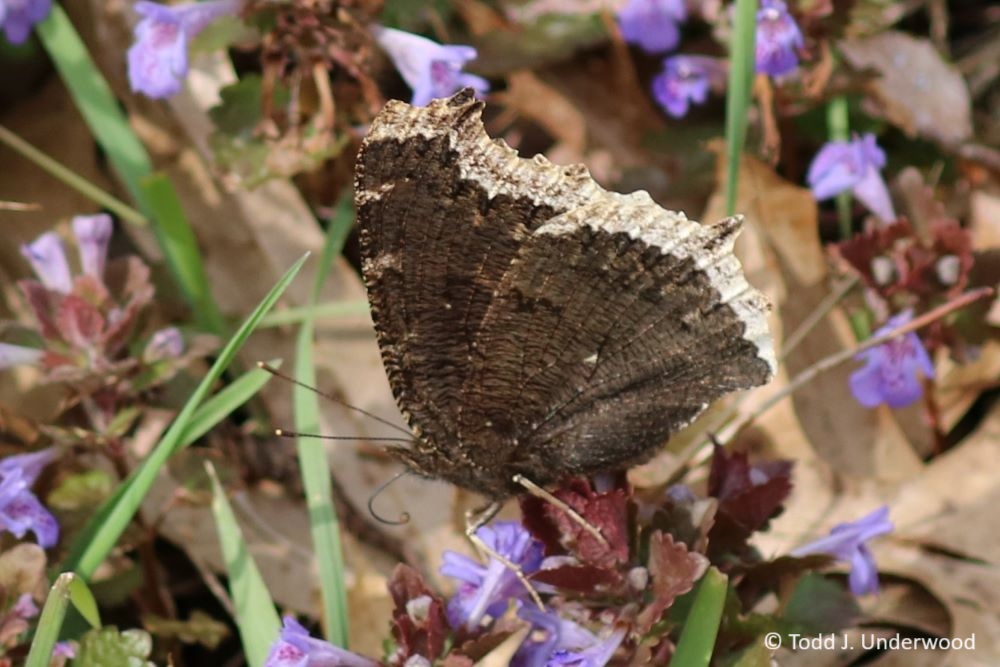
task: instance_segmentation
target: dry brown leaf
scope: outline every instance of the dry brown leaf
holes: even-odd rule
[[[874,110],[910,135],[920,135],[934,139],[947,146],[955,146],[969,138],[972,133],[971,103],[967,85],[960,73],[945,61],[928,40],[915,38],[902,32],[886,31],[870,37],[840,42],[840,49],[846,60],[857,69],[873,69],[881,76],[870,84],[870,91],[878,108]]]
[[[970,194],[970,203],[969,228],[973,242],[973,247],[979,252],[995,249],[1000,249],[1000,195],[983,190],[976,190]]]
[[[555,89],[541,81],[536,75],[529,71],[521,70],[508,76],[508,89],[496,95],[502,103],[537,123],[550,134],[575,161],[582,161],[586,147],[586,122],[579,108]]]

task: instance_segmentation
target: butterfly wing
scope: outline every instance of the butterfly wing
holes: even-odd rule
[[[359,155],[355,182],[364,275],[383,359],[397,402],[419,437],[411,462],[419,471],[499,496],[515,471],[545,483],[565,473],[606,469],[640,458],[723,393],[765,382],[775,361],[766,329],[764,298],[747,285],[731,249],[737,221],[707,228],[659,207],[644,193],[622,196],[602,190],[581,166],[559,167],[540,157],[524,160],[507,146],[488,137],[480,120],[482,104],[464,93],[419,108],[391,101],[375,121]]]
[[[553,481],[570,474],[583,474],[620,467],[642,460],[722,395],[767,382],[776,364],[766,322],[767,300],[747,283],[731,248],[740,223],[736,217],[708,227],[658,207],[644,192],[626,196],[608,193],[601,199],[558,216],[536,230],[523,244],[504,277],[478,332],[477,345],[492,352],[478,360],[463,390],[471,405],[485,407],[482,414],[463,412],[465,431],[485,422],[516,432],[518,445],[508,465],[538,481]],[[501,387],[519,400],[502,404],[486,394]]]

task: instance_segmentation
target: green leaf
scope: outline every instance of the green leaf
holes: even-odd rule
[[[730,67],[728,80],[726,106],[727,181],[726,186],[726,214],[731,215],[735,212],[740,164],[746,137],[749,107],[751,102],[752,86],[755,67],[755,49],[757,0],[736,0],[736,7],[732,41],[730,51]]]
[[[235,618],[248,664],[252,667],[261,667],[266,659],[270,646],[280,633],[280,620],[262,577],[248,550],[237,521],[216,474],[210,464],[206,464],[213,488],[212,508],[214,513],[221,547],[228,574],[230,592],[235,609]]]
[[[153,176],[152,163],[143,145],[132,129],[125,115],[66,14],[59,5],[54,4],[48,18],[36,25],[36,31],[95,138],[141,211],[154,222],[153,228],[178,285],[194,307],[197,319],[207,330],[220,335],[224,332],[222,317],[208,289],[201,257],[179,205],[179,200],[170,182],[160,176]]]
[[[186,299],[192,304],[195,318],[201,328],[221,336],[226,330],[225,322],[211,293],[194,232],[189,224],[178,196],[170,181],[162,174],[156,173],[143,177],[140,181],[141,198],[154,213],[156,223],[154,227],[159,244]]]
[[[237,82],[223,87],[220,91],[220,103],[208,111],[209,115],[217,130],[232,136],[241,136],[252,137],[262,118],[261,95],[262,78],[255,73],[243,77]],[[281,108],[288,104],[290,93],[286,87],[278,85],[272,94],[272,107]]]
[[[83,115],[95,138],[105,152],[112,166],[134,199],[141,203],[140,180],[152,172],[152,164],[144,147],[133,131],[106,81],[91,58],[87,49],[60,5],[54,4],[47,18],[36,25],[36,31],[71,95],[79,111]]]
[[[84,618],[95,628],[100,626],[100,619],[94,598],[85,584],[76,574],[66,572],[60,575],[51,588],[41,613],[35,635],[24,667],[48,667],[52,652],[60,633],[70,602],[74,605]],[[104,663],[108,664],[124,664],[122,663]]]
[[[320,577],[323,614],[328,638],[334,643],[345,648],[348,644],[348,614],[344,581],[344,567],[338,519],[333,502],[330,469],[323,444],[313,439],[299,437],[296,442],[310,522],[310,526]],[[329,227],[321,261],[316,273],[310,305],[315,303],[329,270],[342,248],[353,222],[354,214],[351,197],[345,193],[341,197],[341,203]],[[316,380],[313,355],[314,323],[310,315],[304,319],[296,337],[294,377],[304,385],[315,386]],[[320,430],[318,396],[304,386],[293,385],[293,403],[296,431],[314,434]]]
[[[290,268],[227,343],[205,377],[195,390],[177,417],[149,455],[110,500],[105,512],[103,507],[73,544],[68,562],[68,567],[88,579],[108,554],[131,520],[154,481],[159,470],[176,451],[185,445],[185,438],[198,408],[266,312],[270,310],[301,268],[307,256],[303,256]]]
[[[250,371],[225,387],[199,407],[191,418],[174,451],[169,454],[168,458],[196,440],[254,395],[273,376],[258,368]],[[113,510],[121,503],[129,488],[135,481],[138,471],[134,471],[114,492],[93,515],[85,528],[75,539],[70,549],[68,563],[78,563],[84,550],[94,539],[98,531],[108,520]],[[269,362],[274,366],[280,367],[280,361]]]
[[[827,104],[827,122],[830,141],[848,141],[850,137],[849,118],[849,108],[848,99],[844,96],[837,96]],[[851,214],[852,200],[850,191],[846,191],[836,196],[836,202],[841,239],[846,240],[852,236]]]
[[[63,479],[59,484],[46,498],[47,504],[52,508],[65,512],[97,507],[112,494],[114,487],[114,480],[107,471],[96,469],[70,475]]]
[[[258,392],[274,376],[259,368],[254,368],[239,377],[202,404],[192,417],[179,442],[178,451],[197,440]],[[280,368],[282,364],[281,359],[274,359],[267,362],[273,367]]]
[[[702,578],[696,591],[691,609],[671,661],[671,667],[707,667],[710,662],[719,628],[728,588],[728,578],[714,567],[710,567]]]
[[[195,610],[187,620],[181,620],[165,618],[154,615],[144,615],[142,621],[144,627],[155,636],[161,638],[175,638],[186,644],[199,644],[213,650],[230,634],[228,626],[200,610]]]
[[[336,319],[344,316],[365,314],[369,312],[369,306],[367,300],[353,300],[331,302],[294,308],[289,308],[271,313],[262,320],[260,327],[262,328],[300,323],[308,318],[313,320],[327,318]]]
[[[840,584],[817,573],[808,573],[801,578],[785,606],[782,616],[782,627],[788,632],[796,632],[806,635],[815,635],[837,631],[847,626],[860,615],[860,611],[855,597]]]
[[[73,667],[155,667],[154,663],[148,659],[152,652],[152,638],[145,630],[132,629],[121,632],[114,626],[89,631],[81,639],[77,656],[73,661]]]

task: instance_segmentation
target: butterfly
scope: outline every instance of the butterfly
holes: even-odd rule
[[[541,156],[523,160],[507,145],[488,136],[480,119],[484,105],[467,90],[420,108],[392,100],[375,119],[359,153],[354,180],[363,272],[382,358],[394,396],[415,437],[411,446],[391,446],[388,451],[419,475],[442,479],[497,501],[522,492],[525,479],[542,488],[569,477],[619,469],[644,461],[714,401],[727,393],[767,383],[777,365],[767,323],[768,300],[748,284],[732,249],[742,219],[734,217],[706,226],[657,205],[645,191],[622,195],[601,188],[582,165],[558,166]]]

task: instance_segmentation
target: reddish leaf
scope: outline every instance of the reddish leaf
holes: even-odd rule
[[[396,655],[400,665],[415,654],[433,661],[440,657],[449,630],[446,618],[442,599],[429,589],[419,574],[412,568],[404,564],[398,564],[394,570],[388,583],[389,592],[395,604],[392,623],[392,632],[398,647]]]
[[[596,492],[586,480],[574,479],[555,492],[555,496],[570,506],[592,526],[598,529],[607,542],[607,547],[559,507],[532,496],[524,496],[521,502],[525,525],[534,536],[545,544],[549,553],[554,553],[556,544],[583,563],[610,569],[628,561],[629,554],[628,505],[628,493],[623,487],[600,493]]]
[[[708,565],[708,560],[702,555],[689,552],[686,546],[680,543],[676,543],[670,535],[655,530],[650,539],[648,567],[651,579],[653,599],[640,613],[637,620],[637,629],[640,634],[646,634],[659,621],[665,611],[669,609],[677,597],[691,590],[697,580],[704,572]]]
[[[63,298],[55,315],[55,319],[61,338],[75,348],[80,349],[86,349],[94,346],[104,329],[105,321],[99,310],[92,304],[74,294],[69,294]]]
[[[116,275],[121,282],[121,290],[115,293],[122,306],[120,310],[121,315],[112,322],[105,334],[103,342],[107,354],[112,355],[128,341],[138,317],[143,308],[153,300],[154,289],[149,280],[150,270],[139,258],[130,256],[123,262],[114,262],[108,269],[114,268],[109,274]],[[124,275],[117,276],[124,271]]]
[[[599,588],[606,588],[621,581],[621,576],[614,570],[604,569],[588,565],[564,565],[557,567],[539,570],[530,577],[532,581],[551,585],[561,589],[583,593],[593,593]]]
[[[727,454],[723,448],[717,446],[713,458],[709,482],[709,494],[719,499],[719,506],[715,522],[710,531],[710,549],[713,557],[729,552],[738,553],[744,550],[746,540],[753,532],[764,527],[770,518],[778,514],[791,489],[791,461],[774,461],[751,465],[745,453]]]
[[[858,234],[847,240],[833,245],[833,251],[851,266],[862,278],[869,287],[883,294],[889,294],[902,276],[907,272],[906,264],[893,252],[893,248],[898,240],[913,237],[914,231],[907,220],[902,219],[887,226],[878,226]]]
[[[17,282],[38,323],[41,334],[47,340],[56,340],[60,338],[59,330],[52,315],[58,307],[62,297],[59,293],[47,290],[39,281],[27,279]]]

